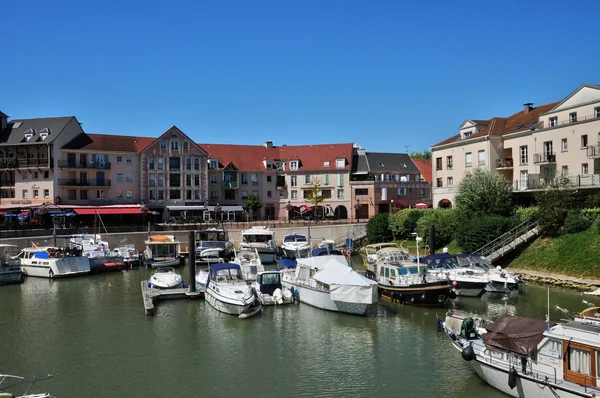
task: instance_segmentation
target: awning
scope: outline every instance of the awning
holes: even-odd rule
[[[79,208],[73,209],[77,215],[93,215],[97,214],[102,215],[107,215],[128,214],[142,214],[141,209],[137,207],[131,208],[132,207],[124,208],[102,208],[91,207],[87,208]]]
[[[312,208],[307,205],[302,205],[299,207],[303,210],[301,211],[309,211],[313,210]]]
[[[443,204],[449,204],[451,203],[450,200],[446,199],[442,199],[441,202]]]
[[[215,206],[167,206],[167,209],[171,211],[209,211],[214,212]],[[243,207],[239,205],[221,205],[221,212],[233,212],[237,211],[241,212],[244,211]]]
[[[415,208],[420,209],[428,208],[429,206],[428,204],[424,203],[417,203],[415,206]]]

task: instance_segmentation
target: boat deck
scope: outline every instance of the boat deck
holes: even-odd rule
[[[204,290],[196,291],[190,291],[189,287],[170,289],[159,289],[148,287],[148,281],[141,281],[141,289],[145,313],[147,315],[153,315],[155,311],[156,302],[161,299],[196,298],[204,296]]]

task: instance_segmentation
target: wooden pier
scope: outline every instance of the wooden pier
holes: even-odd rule
[[[155,310],[155,305],[158,300],[169,299],[189,298],[192,299],[202,297],[204,296],[204,291],[190,291],[189,287],[170,289],[159,289],[148,287],[148,281],[141,281],[141,288],[144,307],[146,315],[153,315]]]

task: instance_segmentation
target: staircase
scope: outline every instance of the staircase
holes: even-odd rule
[[[500,236],[474,252],[476,254],[483,256],[492,263],[523,244],[538,236],[538,221],[526,221]]]

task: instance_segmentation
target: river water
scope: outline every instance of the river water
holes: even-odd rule
[[[444,337],[437,335],[435,324],[436,313],[443,317],[445,308],[421,308],[381,302],[375,312],[363,317],[327,312],[303,304],[264,308],[260,315],[247,319],[219,313],[201,299],[160,301],[154,316],[145,316],[139,282],[148,279],[153,270],[142,268],[116,273],[51,281],[46,279],[28,278],[22,285],[0,286],[0,373],[27,375],[53,374],[54,378],[36,384],[35,391],[48,391],[60,398],[79,397],[142,397],[251,396],[271,397],[290,396],[320,397],[341,396],[347,397],[380,396],[426,397],[504,396],[481,381]],[[547,309],[547,288],[528,284],[524,293],[508,297],[458,298],[454,305],[458,308],[496,318],[505,312],[543,319]],[[557,320],[564,316],[553,308],[557,305],[573,311],[583,310],[582,297],[578,292],[552,289],[550,294],[551,318]],[[186,281],[189,273],[186,266],[180,270]],[[357,257],[353,262],[356,269],[363,267]]]

